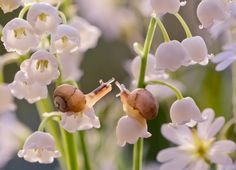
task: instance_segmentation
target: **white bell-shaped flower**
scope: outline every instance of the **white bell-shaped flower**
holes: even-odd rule
[[[122,116],[118,122],[116,129],[116,133],[118,141],[118,144],[121,146],[125,146],[126,143],[133,144],[135,144],[139,138],[147,138],[151,136],[151,132],[150,134],[147,130],[147,125],[145,120],[145,123],[141,123],[141,122],[131,117],[127,116]]]
[[[80,33],[80,46],[79,50],[82,52],[84,52],[89,49],[92,48],[94,48],[97,44],[98,40],[101,35],[101,33],[100,29],[92,25],[86,20],[80,17],[75,17],[70,21],[70,25],[77,29]]]
[[[0,100],[0,113],[6,113],[4,112],[14,111],[16,109],[16,105],[14,103],[13,98],[11,94],[10,90],[7,85],[3,84],[1,85],[0,86],[0,95],[1,93]]]
[[[222,21],[225,20],[228,14],[228,12],[227,3],[223,0],[202,0],[199,4],[197,10],[197,16],[201,23],[203,28],[209,28],[214,25],[214,23],[218,21]]]
[[[25,60],[21,65],[20,67],[21,69],[32,82],[35,82],[40,84],[43,85],[41,86],[50,84],[51,82],[52,81],[57,79],[59,75],[58,66],[56,58],[50,53],[46,51],[40,50],[42,51],[38,51],[33,54],[30,59]]]
[[[100,123],[99,119],[95,114],[95,112],[93,108],[91,108],[87,107],[83,112],[79,113],[71,113],[73,114],[67,113],[62,113],[62,115],[61,126],[69,132],[74,133],[78,130],[86,130],[90,129],[94,127],[95,128],[100,128]]]
[[[40,34],[40,35],[46,33],[52,33],[56,31],[57,26],[61,23],[61,19],[58,14],[58,10],[54,7],[49,4],[45,3],[34,3],[29,10],[27,14],[27,21],[31,24],[34,29],[35,33]]]
[[[2,40],[5,47],[8,52],[15,52],[15,51],[19,54],[23,54],[27,53],[30,49],[34,49],[38,46],[39,42],[35,35],[33,34],[33,30],[31,25],[26,21],[17,17],[6,24],[2,31]]]
[[[163,14],[169,13],[173,14],[178,13],[179,10],[182,3],[181,4],[180,0],[150,0],[151,5],[154,11],[159,15],[165,15]]]
[[[58,26],[56,32],[51,35],[51,51],[55,53],[71,53],[76,51],[79,50],[80,42],[80,36],[79,31],[74,28],[74,27],[67,25],[66,25],[63,24]]]
[[[187,58],[187,54],[184,48],[181,43],[175,40],[171,41],[162,43],[157,49],[156,53],[157,61],[157,67],[163,69],[167,69],[171,71],[175,71],[181,67],[184,63],[186,63]]]
[[[36,131],[27,138],[24,144],[23,149],[18,152],[18,156],[21,158],[24,158],[25,160],[33,163],[34,162],[38,162],[44,164],[48,164],[53,162],[55,157],[56,158],[57,158],[61,156],[60,152],[55,148],[55,142],[53,136],[48,133],[37,131]]]
[[[10,84],[9,83],[9,87],[10,89],[12,94],[19,99],[21,99],[25,98],[29,103],[33,103],[41,99],[46,98],[48,93],[47,88],[46,86],[43,86],[35,82],[33,82],[27,77],[25,75],[22,71],[18,71],[15,75],[14,81]]]
[[[181,125],[190,123],[199,122],[203,120],[200,110],[193,99],[189,97],[187,97],[182,99],[181,99],[174,102],[171,107],[170,110],[170,116],[171,120],[174,125]],[[190,124],[189,124],[190,126],[192,125]]]
[[[208,56],[208,50],[205,42],[202,37],[198,36],[193,37],[187,38],[182,41],[182,44],[185,49],[187,53],[187,55],[189,59],[188,63],[198,63],[202,65],[204,65],[208,64],[209,57]]]
[[[0,7],[3,11],[5,13],[11,12],[16,9],[20,7],[21,5],[21,0],[0,0]]]
[[[79,54],[79,51],[77,51],[73,53],[64,53],[60,54],[61,66],[61,72],[63,80],[78,80],[82,77],[83,73],[83,71],[79,69],[79,66],[81,62],[82,57],[80,52]]]

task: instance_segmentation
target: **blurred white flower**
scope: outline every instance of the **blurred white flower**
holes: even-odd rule
[[[100,122],[98,118],[95,114],[95,112],[93,108],[91,108],[87,107],[83,112],[73,113],[72,114],[68,113],[62,113],[62,115],[61,126],[69,132],[74,133],[78,130],[86,130],[90,129],[94,127],[95,128],[100,128]]]
[[[117,125],[116,132],[118,143],[118,145],[123,146],[127,143],[131,144],[135,144],[139,138],[147,138],[151,136],[151,132],[150,134],[147,130],[147,125],[145,120],[145,123],[142,123],[134,118],[133,118],[129,116],[124,116],[120,118]]]
[[[9,112],[5,112],[5,113],[0,115],[0,133],[1,137],[0,144],[0,158],[1,156],[0,164],[0,168],[3,168],[7,162],[15,156],[15,154],[20,146],[21,146],[23,140],[27,137],[30,132],[30,130],[17,120],[15,115],[13,113]]]
[[[52,33],[56,31],[57,26],[61,23],[61,19],[58,14],[59,13],[57,9],[49,4],[45,3],[34,3],[30,8],[27,14],[27,21],[31,24],[33,28],[35,33],[39,34],[39,35],[47,33]]]
[[[51,51],[54,53],[71,53],[76,51],[79,50],[80,42],[80,35],[78,30],[73,27],[68,25],[63,24],[58,26],[56,32],[51,34]]]
[[[6,84],[1,84],[0,87],[0,95],[1,93],[0,100],[0,113],[6,113],[4,112],[14,111],[16,109],[16,105],[14,103],[13,98],[11,94],[10,90]]]
[[[163,15],[167,13],[169,13],[173,14],[178,13],[178,12],[180,8],[180,6],[184,4],[183,1],[181,4],[180,0],[149,0],[154,11],[159,15]]]
[[[21,99],[25,98],[29,103],[33,103],[41,99],[46,98],[48,94],[47,87],[45,86],[43,86],[35,82],[33,82],[28,78],[25,75],[22,71],[18,71],[15,75],[14,81],[7,86],[10,88],[12,94],[19,99]]]
[[[231,45],[233,46],[226,46],[224,47],[224,51],[218,54],[213,58],[210,60],[214,63],[217,64],[216,69],[216,71],[222,71],[226,69],[228,67],[234,62],[236,61],[236,54],[235,45]]]
[[[197,10],[197,16],[202,25],[200,26],[204,28],[209,28],[213,26],[216,23],[214,22],[223,21],[228,17],[229,13],[229,10],[227,5],[228,5],[226,1],[222,0],[202,0],[199,4]]]
[[[157,63],[157,67],[163,69],[167,69],[171,71],[175,71],[181,67],[182,65],[186,63],[187,59],[187,54],[184,48],[181,43],[175,40],[171,41],[162,43],[157,49],[156,53]]]
[[[8,52],[13,52],[15,51],[20,54],[24,54],[26,53],[31,49],[35,49],[38,45],[39,42],[35,35],[33,34],[33,30],[31,25],[26,21],[22,19],[18,18],[15,18],[7,23],[3,29],[2,32],[2,36],[1,40],[2,40],[5,47]]]
[[[21,4],[21,0],[0,0],[0,7],[3,11],[5,13],[11,12],[16,9],[20,7],[22,3]]]
[[[217,170],[235,170],[236,168],[236,163],[233,164],[224,166],[223,165],[219,165],[217,168]]]
[[[209,57],[208,52],[208,50],[205,42],[202,37],[198,36],[193,36],[195,37],[187,38],[185,39],[181,42],[187,53],[187,55],[189,59],[188,63],[186,63],[186,65],[200,63],[198,64],[204,65],[208,64]]]
[[[79,31],[80,35],[80,45],[79,50],[82,52],[84,52],[91,48],[94,48],[97,44],[98,40],[101,35],[101,31],[96,27],[92,25],[87,21],[84,19],[80,17],[76,16],[77,17],[73,17],[69,24]]]
[[[69,53],[64,53],[60,54],[61,66],[61,72],[63,80],[78,80],[82,77],[83,73],[83,71],[79,69],[80,64],[82,59],[81,53],[78,52],[80,51],[75,51],[77,52]]]
[[[50,84],[52,81],[57,79],[59,75],[58,66],[56,58],[50,53],[46,51],[42,50],[40,51],[38,51],[33,54],[30,59],[25,60],[21,65],[20,67],[21,71],[25,73],[25,75],[29,78],[31,82],[35,82],[43,86]]]
[[[203,121],[203,118],[199,108],[198,107],[193,99],[189,97],[185,97],[187,98],[180,99],[175,101],[172,105],[170,109],[170,116],[171,120],[174,125],[179,125],[188,124],[191,126],[195,125],[195,122],[198,122]]]
[[[50,4],[55,5],[63,1],[61,0],[40,0],[40,2],[45,2]],[[37,0],[22,0],[25,5],[30,3],[39,2]]]
[[[228,140],[224,140],[216,141],[215,135],[218,133],[224,124],[224,118],[220,117],[214,120],[214,111],[211,109],[205,109],[202,114],[208,119],[205,121],[197,124],[197,129],[191,129],[186,126],[181,126],[175,127],[168,125],[162,125],[161,132],[165,138],[174,143],[178,145],[178,146],[165,149],[159,152],[156,159],[162,163],[160,170],[173,170],[171,169],[180,170],[186,169],[191,170],[207,170],[210,168],[208,163],[215,163],[219,165],[232,165],[232,160],[229,155],[230,153],[235,152],[236,148],[236,144],[232,141]]]
[[[55,148],[55,142],[53,136],[48,133],[37,131],[36,131],[27,138],[24,144],[23,149],[18,152],[18,156],[21,158],[24,158],[25,160],[33,163],[34,162],[38,162],[44,164],[48,164],[53,162],[55,157],[56,158],[57,158],[61,156],[60,152]]]

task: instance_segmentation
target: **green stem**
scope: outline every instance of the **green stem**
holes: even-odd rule
[[[156,20],[159,27],[161,31],[165,42],[169,42],[170,40],[170,38],[166,29],[165,28],[165,27],[162,22],[160,18],[156,17]]]
[[[0,84],[4,83],[4,75],[3,68],[0,67]]]
[[[236,119],[235,121],[233,117],[232,119],[227,122],[224,126],[219,135],[219,138],[222,140],[227,139],[227,133],[231,127],[232,126],[236,124]]]
[[[76,142],[75,135],[68,132],[62,128],[61,127],[61,131],[64,145],[65,153],[64,152],[65,156],[65,157],[67,164],[67,170],[79,170],[78,162],[78,158]]]
[[[67,20],[65,14],[63,12],[59,11],[59,14],[62,20],[62,23],[65,24],[67,23]]]
[[[233,93],[232,97],[233,111],[233,117],[236,123],[236,63],[233,63],[232,70],[232,84],[233,90],[232,88]],[[236,132],[236,127],[235,125],[234,131]]]
[[[84,132],[82,131],[81,131],[77,134],[79,134],[80,145],[81,145],[82,152],[84,159],[84,169],[87,170],[92,170],[92,167],[90,163],[90,159],[88,150],[86,146],[86,137]]]
[[[145,76],[147,60],[148,56],[151,46],[155,31],[157,23],[156,16],[154,15],[152,15],[148,29],[147,35],[146,38],[144,45],[143,51],[143,55],[141,60],[141,64],[140,73],[138,84],[138,88],[145,88]],[[143,144],[143,139],[141,138],[139,138],[137,142],[134,144],[133,153],[133,170],[141,170],[142,168],[142,162]]]
[[[27,5],[23,8],[22,9],[19,14],[18,17],[19,18],[23,19],[25,14],[29,9],[31,6],[32,5]]]
[[[44,117],[40,124],[38,128],[38,131],[43,131],[47,124],[50,119],[54,117],[60,117],[61,115],[57,112],[51,112],[53,113],[49,113],[45,118],[44,114],[43,117]]]
[[[178,100],[183,99],[184,98],[182,94],[179,89],[178,89],[174,86],[166,82],[158,80],[152,80],[154,81],[150,81],[146,82],[146,84],[153,85],[158,84],[163,85],[171,89],[175,94]]]
[[[187,38],[193,37],[192,36],[191,32],[188,26],[185,21],[179,13],[176,13],[175,15],[177,19],[178,19],[182,26],[186,34]]]

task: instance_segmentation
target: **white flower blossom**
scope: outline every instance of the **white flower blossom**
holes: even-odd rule
[[[80,34],[80,45],[79,49],[81,52],[85,52],[87,50],[91,48],[94,48],[97,44],[98,40],[101,35],[101,30],[96,27],[92,25],[87,21],[84,19],[80,17],[73,17],[69,24],[78,30]]]
[[[189,38],[185,39],[181,42],[187,53],[188,58],[189,56],[189,60],[187,64],[193,64],[198,63],[202,65],[204,65],[208,64],[209,57],[208,52],[208,50],[205,42],[202,37],[198,36],[196,36]]]
[[[50,53],[46,51],[40,50],[42,51],[38,51],[33,54],[30,59],[25,60],[21,65],[20,68],[32,82],[36,82],[43,86],[46,85],[50,84],[51,82],[52,81],[57,79],[59,75],[58,66],[56,58]]]
[[[222,71],[226,69],[228,67],[234,62],[236,61],[236,54],[235,45],[231,45],[233,46],[226,46],[224,47],[224,51],[218,54],[213,58],[212,59],[211,61],[216,64],[217,64],[216,69],[216,71]]]
[[[182,5],[184,4],[179,1],[181,0],[150,0],[151,5],[154,11],[159,15],[165,15],[163,14],[169,13],[173,14],[178,13],[179,10],[181,5]]]
[[[11,12],[16,9],[20,7],[22,3],[21,4],[21,0],[0,0],[0,7],[3,11],[5,13]]]
[[[24,54],[28,52],[30,49],[34,49],[37,48],[38,44],[38,40],[34,34],[33,35],[33,30],[31,25],[26,21],[17,17],[6,24],[2,31],[2,40],[5,47],[8,52],[13,52],[15,51],[20,54]]]
[[[0,84],[0,95],[1,93],[0,100],[0,113],[6,113],[4,112],[14,111],[16,109],[16,105],[14,103],[13,98],[11,94],[10,90],[6,84],[2,84],[1,86]]]
[[[171,169],[180,170],[207,170],[210,168],[208,163],[215,163],[218,165],[232,165],[232,160],[229,155],[231,153],[236,151],[236,144],[232,141],[228,140],[224,140],[216,141],[215,135],[218,133],[224,124],[224,118],[220,117],[214,120],[214,111],[211,109],[204,109],[203,114],[207,119],[207,120],[198,124],[196,129],[191,129],[186,126],[181,126],[175,127],[168,125],[162,125],[161,131],[165,138],[172,142],[178,146],[165,149],[159,152],[157,156],[157,160],[162,163],[160,170],[173,170]]]
[[[53,136],[48,133],[37,131],[36,131],[27,138],[24,144],[23,149],[18,152],[18,156],[21,158],[24,158],[25,160],[33,163],[34,162],[38,162],[44,164],[48,164],[53,162],[54,160],[54,158],[56,158],[60,157],[61,154],[60,153],[55,147],[55,142]]]
[[[25,76],[25,75],[22,71],[18,71],[15,75],[14,81],[8,85],[10,89],[12,94],[19,99],[21,99],[25,98],[29,103],[33,103],[41,99],[46,98],[48,94],[47,87],[45,86],[43,86],[35,82],[33,82]]]
[[[82,112],[70,114],[71,113],[62,113],[62,115],[61,126],[69,132],[74,133],[78,130],[86,130],[90,129],[94,127],[95,128],[100,128],[100,122],[98,118],[95,114],[95,112],[93,108],[90,108],[88,107]]]
[[[52,5],[55,5],[63,1],[61,0],[40,0],[40,2],[43,2],[48,3]],[[30,4],[38,1],[36,0],[22,0],[22,1],[25,5]]]
[[[43,34],[48,33],[52,33],[56,31],[57,26],[61,23],[61,19],[58,14],[59,13],[57,9],[49,4],[45,3],[34,3],[30,8],[27,14],[27,20],[32,26],[35,32],[36,33],[40,35]]]
[[[213,26],[216,23],[214,22],[223,21],[228,17],[229,14],[228,12],[229,12],[227,4],[228,3],[223,0],[202,0],[199,4],[197,10],[197,16],[201,23],[202,24],[201,27],[205,28],[209,28]]]
[[[120,118],[117,125],[116,132],[118,143],[118,145],[123,146],[127,143],[131,144],[135,144],[139,138],[147,138],[151,136],[151,132],[150,134],[147,130],[147,125],[146,123],[142,123],[135,119],[129,116],[124,116]]]
[[[77,31],[74,27],[67,25],[63,24],[58,26],[56,32],[51,34],[51,51],[54,53],[71,53],[76,51],[79,50],[80,42],[80,35],[78,29]]]
[[[170,117],[174,125],[179,125],[188,124],[188,122],[190,126],[192,126],[196,123],[194,122],[199,122],[203,120],[203,118],[199,109],[195,102],[192,98],[188,97],[185,98],[181,99],[180,99],[174,102],[171,107],[170,110]]]
[[[162,43],[157,49],[156,53],[157,63],[157,67],[163,69],[167,69],[171,71],[175,71],[181,67],[182,65],[186,63],[187,59],[187,54],[184,48],[181,43],[175,40],[171,41]]]

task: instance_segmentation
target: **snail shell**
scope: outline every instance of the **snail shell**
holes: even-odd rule
[[[85,96],[79,89],[74,87],[74,86],[66,84],[64,84],[59,86],[55,89],[53,97],[55,106],[62,112],[80,112],[84,109],[86,105],[86,101]]]
[[[148,120],[152,120],[152,119],[156,118],[158,110],[159,105],[157,103],[155,99],[151,93],[145,89],[138,88],[140,89],[136,89],[130,93],[129,94],[127,97],[127,103],[136,110],[138,110],[142,117],[143,117]]]

